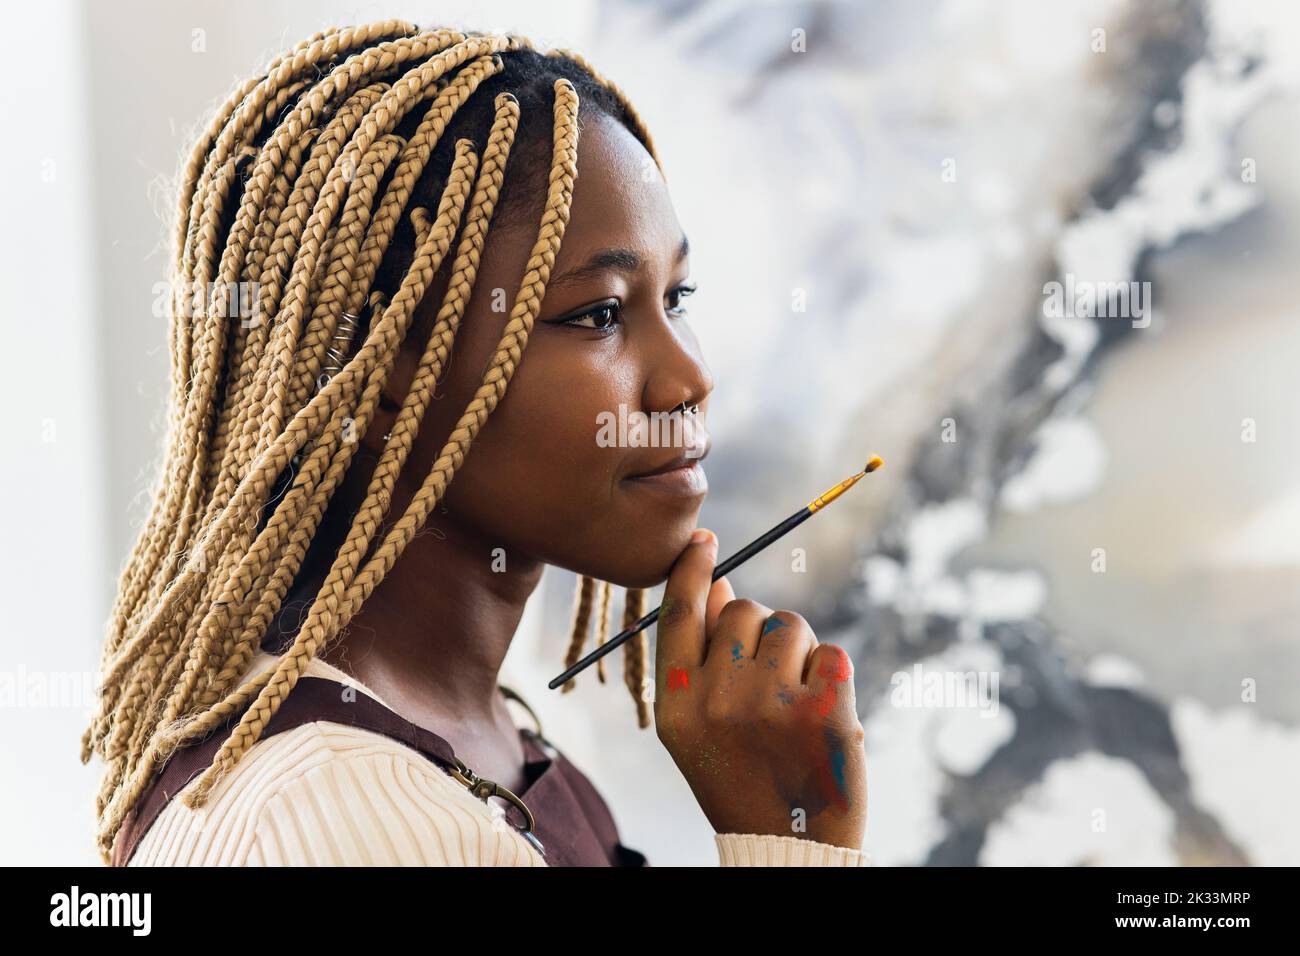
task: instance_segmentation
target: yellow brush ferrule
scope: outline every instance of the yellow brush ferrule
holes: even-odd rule
[[[853,476],[843,481],[816,498],[807,506],[810,511],[814,513],[823,508],[840,496],[860,480],[864,476],[865,472]]]
[[[883,460],[878,456],[873,456],[868,462],[863,471],[841,482],[810,502],[807,507],[810,512],[814,513],[822,509],[844,493],[860,480],[867,474],[875,471],[883,465]]]

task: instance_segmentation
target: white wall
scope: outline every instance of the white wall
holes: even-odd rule
[[[0,376],[0,403],[8,423],[0,479],[4,534],[0,565],[5,610],[0,647],[0,863],[92,862],[93,790],[97,771],[79,764],[78,756],[89,696],[43,704],[40,694],[95,668],[93,653],[112,588],[109,556],[120,542],[109,542],[105,533],[111,477],[106,471],[107,423],[101,388],[110,375],[101,353],[100,301],[92,238],[95,186],[87,116],[84,21],[78,3],[23,4],[6,11],[8,36],[23,39],[10,45],[0,86],[0,126],[7,131],[0,159],[0,289],[4,290],[5,373]]]

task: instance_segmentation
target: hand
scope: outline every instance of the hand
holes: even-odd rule
[[[796,613],[771,610],[753,601],[737,600],[725,577],[709,584],[717,558],[717,538],[709,531],[698,531],[670,572],[658,625],[655,704],[656,730],[716,831],[797,836],[860,850],[866,822],[865,735],[857,716],[851,659],[840,647],[819,643],[805,620]]]

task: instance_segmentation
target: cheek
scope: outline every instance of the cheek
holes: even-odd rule
[[[540,471],[553,477],[547,484],[585,488],[588,494],[599,489],[606,499],[621,462],[621,449],[602,447],[597,441],[601,414],[631,401],[624,389],[618,368],[597,358],[598,348],[565,348],[557,333],[531,345],[511,382],[506,395],[485,426],[484,437],[491,437],[494,457],[511,458],[516,466],[535,474]]]
[[[529,344],[500,404],[487,418],[450,486],[445,501],[449,515],[495,540],[539,560],[629,586],[645,587],[661,582],[695,524],[696,512],[681,508],[656,508],[622,490],[619,479],[628,469],[630,450],[598,443],[603,415],[618,414],[619,405],[640,409],[638,371],[630,357],[611,345],[574,341],[553,330],[541,330]],[[461,381],[459,392],[439,400],[447,434],[480,383]],[[483,362],[461,362],[458,371],[483,367]]]
[[[598,522],[601,512],[608,508],[622,460],[622,449],[601,447],[597,442],[599,413],[616,410],[620,402],[633,404],[623,392],[623,375],[594,356],[598,349],[569,348],[544,331],[530,344],[498,407],[490,415],[473,443],[448,496],[449,505],[486,524],[512,527],[527,537],[545,537],[544,543],[571,537]]]

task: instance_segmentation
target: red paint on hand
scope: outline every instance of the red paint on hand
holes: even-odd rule
[[[683,668],[675,667],[668,670],[668,690],[685,690],[689,688],[689,673]]]
[[[823,661],[818,668],[818,675],[831,683],[826,685],[820,692],[809,698],[810,704],[820,717],[827,717],[835,707],[838,699],[838,692],[833,684],[846,682],[851,676],[852,672],[851,660],[844,650],[834,645],[825,645],[834,648],[833,659]]]
[[[851,662],[847,652],[835,645],[827,645],[835,648],[833,660],[824,661],[819,669],[819,674],[824,678],[839,683],[848,680],[852,673]]]
[[[828,685],[819,693],[809,698],[810,703],[820,717],[827,717],[835,707],[837,700],[837,693],[834,686]]]

